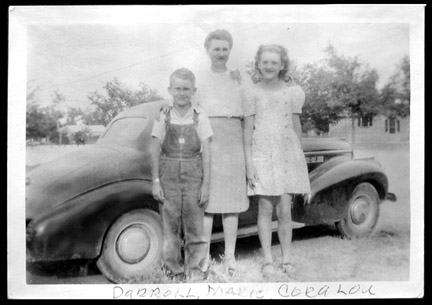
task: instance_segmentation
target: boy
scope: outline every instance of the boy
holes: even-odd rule
[[[213,134],[208,117],[198,108],[192,106],[191,99],[196,91],[194,73],[182,67],[171,74],[168,91],[173,100],[173,104],[166,113],[161,112],[159,117],[154,122],[152,133],[152,163],[153,197],[160,202],[160,209],[162,217],[164,237],[163,246],[163,259],[171,277],[181,279],[188,275],[194,280],[204,279],[201,267],[205,259],[206,243],[202,235],[203,227],[204,208],[209,196],[210,154],[210,138]],[[184,247],[184,267],[182,261],[180,235],[183,229],[185,242]]]

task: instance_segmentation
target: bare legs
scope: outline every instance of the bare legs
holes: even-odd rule
[[[225,252],[225,257],[227,261],[228,268],[235,268],[235,249],[237,237],[238,223],[238,213],[228,213],[226,214],[222,214],[222,221],[224,234]],[[207,257],[210,258],[210,247],[211,237],[213,225],[213,214],[205,213],[204,220],[204,238],[208,245],[207,250]],[[209,266],[207,264],[206,268]]]
[[[271,252],[272,232],[271,228],[272,226],[273,199],[272,197],[268,196],[260,196],[259,199],[258,225],[258,233],[262,249],[264,256],[264,264],[273,262],[272,254]]]
[[[285,194],[281,196],[260,196],[259,201],[258,226],[258,232],[264,256],[264,264],[272,263],[273,259],[271,250],[272,236],[272,222],[273,206],[276,205],[276,212],[278,219],[278,235],[281,247],[282,255],[282,263],[288,263],[290,259],[290,253],[292,238],[291,207],[292,196],[288,194]]]
[[[276,206],[276,211],[278,219],[278,236],[281,247],[282,255],[282,264],[288,263],[290,260],[290,255],[292,239],[292,229],[291,212],[291,208],[292,196],[288,194],[285,194],[280,197],[280,202]]]
[[[230,256],[234,257],[237,237],[238,221],[238,214],[232,213],[228,213],[230,214],[223,214],[222,217],[223,228],[224,232],[225,254],[226,257]]]
[[[202,266],[203,271],[207,271],[208,268],[210,263],[210,245],[212,232],[213,224],[213,214],[204,213],[203,231],[204,239],[206,243],[207,247],[206,256],[205,262],[203,268]]]

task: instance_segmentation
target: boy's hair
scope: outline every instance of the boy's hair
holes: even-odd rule
[[[224,40],[229,42],[229,46],[231,50],[232,49],[233,43],[233,39],[231,35],[227,30],[223,29],[218,29],[208,34],[205,40],[204,45],[207,50],[209,46],[212,39],[213,40]]]
[[[190,80],[193,84],[195,87],[195,76],[191,70],[184,68],[179,68],[172,73],[170,77],[170,86],[171,84],[173,79],[176,78],[182,79],[185,80]]]
[[[289,69],[289,61],[288,52],[286,48],[280,45],[260,45],[257,51],[255,58],[255,68],[261,75],[261,71],[259,69],[258,64],[260,60],[261,56],[261,54],[267,51],[276,53],[280,55],[281,61],[284,66],[284,68],[280,71],[278,75],[279,79],[284,79]]]

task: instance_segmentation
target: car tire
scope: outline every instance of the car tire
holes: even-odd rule
[[[146,273],[150,272],[157,266],[161,259],[162,255],[162,251],[163,235],[160,215],[152,210],[144,209],[139,209],[128,212],[117,219],[110,228],[104,240],[102,253],[97,261],[97,265],[100,271],[110,280],[115,283],[131,283],[139,281]]]
[[[347,208],[346,217],[336,224],[339,231],[344,237],[350,238],[358,238],[367,237],[371,235],[377,223],[379,216],[379,203],[380,201],[378,193],[372,184],[365,182],[357,185],[354,189],[350,197]]]

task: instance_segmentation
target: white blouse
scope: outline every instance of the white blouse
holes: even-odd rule
[[[242,75],[241,83],[235,76],[235,74],[231,69],[221,73],[215,73],[208,68],[208,70],[198,72],[196,76],[196,84],[197,92],[194,99],[196,103],[203,108],[208,117],[215,117],[219,116],[228,117],[243,117],[245,104],[244,92],[245,88],[244,84],[248,83],[247,77]]]

